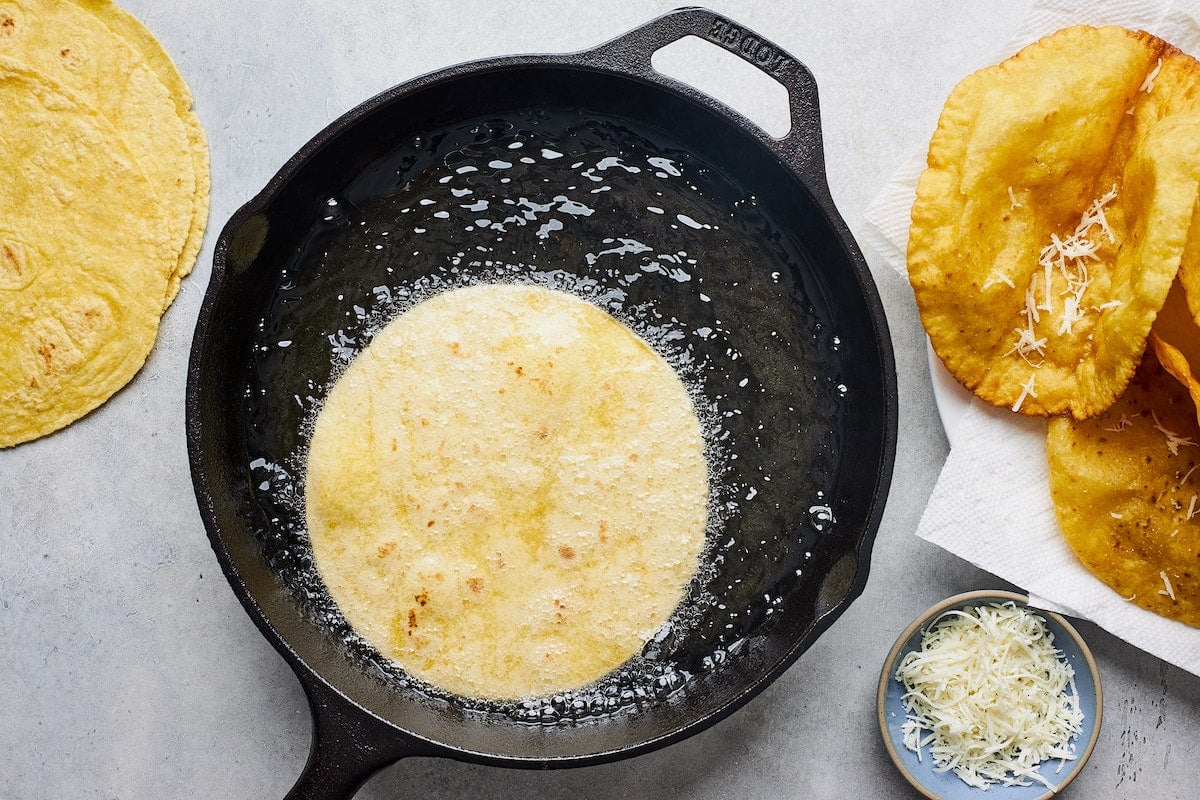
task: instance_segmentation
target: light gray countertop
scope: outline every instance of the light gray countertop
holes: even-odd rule
[[[0,799],[29,800],[80,798],[282,798],[301,770],[309,747],[310,718],[301,688],[284,662],[255,629],[222,576],[198,515],[186,461],[183,403],[187,354],[219,230],[234,210],[258,191],[292,153],[337,116],[380,90],[448,64],[494,55],[578,50],[610,38],[676,5],[666,0],[565,2],[378,2],[343,0],[124,0],[175,56],[208,134],[212,161],[212,209],[200,262],[166,315],[149,363],[126,389],[79,423],[40,441],[0,452]],[[543,796],[564,798],[916,797],[884,754],[874,715],[875,686],[882,660],[896,636],[919,612],[947,595],[976,588],[1003,588],[1003,583],[912,535],[948,449],[930,390],[923,335],[907,283],[867,250],[891,325],[899,375],[901,415],[895,476],[864,595],[796,664],[743,710],[690,740],[630,761],[562,772],[509,771],[436,759],[410,759],[377,774],[359,797]],[[863,231],[863,210],[898,166],[928,141],[942,103],[955,81],[989,59],[1009,37],[1028,3],[864,2],[714,2],[709,5],[770,38],[808,65],[820,86],[827,164],[832,193],[852,231]],[[1096,653],[1105,688],[1105,724],[1093,757],[1065,796],[1080,798],[1192,798],[1200,781],[1200,681],[1085,623],[1079,626]],[[714,91],[737,90],[733,78],[717,71]]]

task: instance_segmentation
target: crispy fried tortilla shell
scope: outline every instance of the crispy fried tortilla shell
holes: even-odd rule
[[[909,275],[925,328],[936,352],[956,378],[983,399],[1031,415],[1071,414],[1082,419],[1101,413],[1118,398],[1141,357],[1151,325],[1178,270],[1192,224],[1200,181],[1200,115],[1193,88],[1200,83],[1200,64],[1150,34],[1117,28],[1070,27],[1027,47],[1011,59],[967,77],[951,92],[930,145],[927,168],[919,180],[908,249]]]
[[[1138,127],[1143,129],[1166,117],[1181,113],[1200,113],[1200,70],[1196,70],[1195,59],[1177,50],[1166,53],[1148,91],[1136,107]],[[1186,244],[1180,265],[1178,279],[1183,284],[1191,314],[1200,324],[1200,202],[1194,209]]]
[[[1062,532],[1083,565],[1122,597],[1163,616],[1200,627],[1200,469],[1200,428],[1191,399],[1181,385],[1163,370],[1149,351],[1121,399],[1104,414],[1081,422],[1063,416],[1050,421],[1047,444],[1051,493]]]
[[[1198,200],[1194,213],[1185,250],[1181,262],[1178,278],[1184,290],[1187,306],[1194,320],[1200,325],[1200,200]]]
[[[1189,312],[1182,285],[1178,282],[1173,285],[1166,302],[1155,323],[1151,338],[1155,354],[1165,370],[1180,382],[1188,391],[1196,408],[1197,420],[1200,424],[1200,380],[1196,376],[1196,371],[1200,366],[1200,327]]]

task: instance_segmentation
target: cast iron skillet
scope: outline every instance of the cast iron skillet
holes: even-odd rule
[[[487,764],[540,768],[593,764],[644,753],[695,733],[738,709],[791,664],[862,593],[894,461],[897,409],[894,363],[881,304],[864,260],[829,196],[824,170],[816,85],[805,67],[761,37],[705,9],[679,9],[593,50],[575,54],[502,58],[451,67],[383,93],[343,116],[312,140],[225,227],[216,246],[213,274],[195,333],[187,390],[187,437],[196,495],[213,547],[231,585],[253,620],[294,669],[310,700],[314,721],[313,753],[290,798],[347,798],[377,769],[407,755],[438,755]],[[588,297],[651,339],[680,368],[704,415],[714,471],[712,545],[675,626],[650,642],[630,673],[579,692],[503,707],[445,697],[416,685],[351,633],[315,576],[302,522],[305,432],[338,368],[363,347],[381,323],[420,297],[452,285],[496,280],[545,283]],[[789,90],[792,129],[776,140],[710,98],[651,69],[654,51],[689,34],[712,41],[771,74]]]

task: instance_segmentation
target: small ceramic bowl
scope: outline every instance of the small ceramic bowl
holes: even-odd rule
[[[968,785],[951,771],[938,772],[927,748],[919,762],[917,754],[904,747],[902,727],[907,715],[901,702],[904,687],[895,677],[896,666],[907,652],[919,649],[924,630],[946,611],[1008,601],[1027,607],[1028,596],[1003,591],[975,591],[951,597],[935,605],[913,622],[899,637],[885,660],[878,687],[877,710],[884,743],[889,755],[906,779],[926,797],[935,800],[975,800],[984,796],[989,800],[1042,800],[1053,797],[1080,772],[1091,754],[1100,730],[1103,704],[1099,674],[1089,649],[1076,630],[1060,615],[1034,608],[1029,609],[1043,618],[1054,637],[1054,643],[1074,669],[1080,708],[1083,714],[1083,730],[1075,740],[1076,759],[1061,764],[1056,758],[1043,762],[1038,771],[1050,784],[1053,789],[1035,781],[1030,786],[1006,786],[996,783],[985,791]]]

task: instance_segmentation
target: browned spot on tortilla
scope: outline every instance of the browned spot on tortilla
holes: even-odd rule
[[[428,595],[427,591],[423,591],[418,594],[414,597],[415,601],[421,606],[425,606],[428,602]]]
[[[454,355],[461,355],[461,347],[459,342],[455,341],[448,344],[451,351]]]
[[[427,527],[432,527],[434,526],[436,521],[434,520],[429,520],[427,523]]]
[[[0,37],[11,37],[14,33],[16,24],[14,18],[10,15],[6,13],[0,13]]]
[[[9,272],[15,278],[20,278],[23,272],[23,270],[20,256],[10,243],[4,242],[0,251],[0,269]]]
[[[75,69],[79,67],[83,60],[81,56],[68,47],[61,48],[59,55],[65,66],[70,69]]]
[[[398,443],[397,439],[393,438],[390,443],[390,448],[392,452],[397,452]]]
[[[599,524],[599,530],[598,537],[600,542],[605,543],[608,541],[607,533],[608,529],[607,521],[601,520]]]
[[[571,547],[567,545],[559,545],[558,549],[558,553],[561,558],[568,560],[575,558],[576,554],[575,550]]]
[[[537,430],[535,435],[538,439],[543,441],[547,439],[549,435],[549,431],[547,426],[543,425]]]
[[[42,340],[36,350],[43,360],[44,364],[44,372],[49,375],[53,370],[52,360],[53,352],[56,348],[55,343]]]
[[[413,629],[419,626],[418,625],[417,618],[415,609],[410,608],[408,612],[408,619],[409,635],[411,635]]]
[[[396,542],[392,541],[379,546],[377,549],[378,558],[384,558],[394,551],[397,545]]]
[[[466,583],[469,589],[474,593],[478,594],[482,591],[483,583],[482,579],[477,577],[467,578]]]

